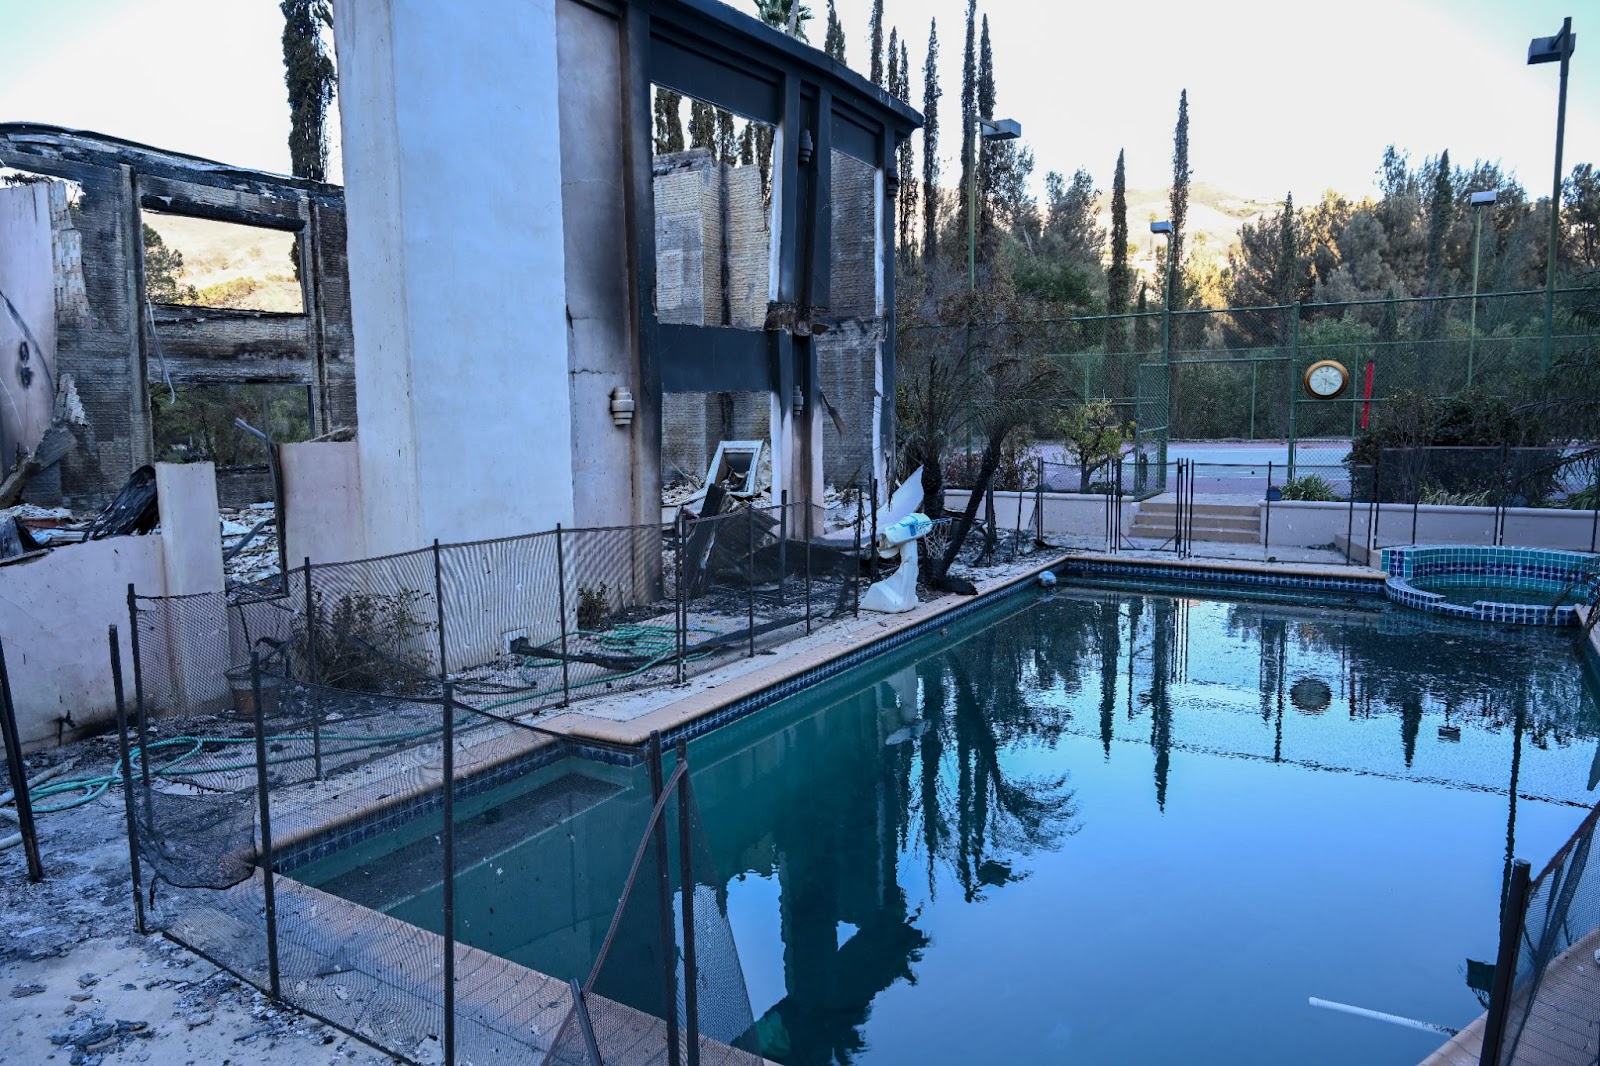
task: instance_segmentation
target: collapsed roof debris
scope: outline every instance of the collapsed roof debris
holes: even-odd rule
[[[97,540],[112,536],[149,533],[157,527],[159,519],[155,470],[153,466],[145,465],[137,469],[111,504],[96,517],[89,527],[87,539]]]

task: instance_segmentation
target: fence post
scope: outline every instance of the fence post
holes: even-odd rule
[[[1524,860],[1516,860],[1513,865],[1502,912],[1498,952],[1489,1006],[1486,1013],[1480,1066],[1498,1066],[1509,1010],[1530,888],[1530,864]]]
[[[1355,468],[1352,464],[1349,481],[1347,517],[1346,565],[1354,565],[1353,556],[1353,517],[1355,497]]]
[[[1381,535],[1381,462],[1383,451],[1380,447],[1373,465],[1373,482],[1372,499],[1368,509],[1369,529],[1366,556],[1366,566],[1372,566],[1371,556]]]
[[[1287,375],[1289,399],[1289,423],[1287,468],[1286,481],[1293,481],[1295,476],[1297,444],[1297,429],[1296,414],[1298,393],[1295,387],[1295,374],[1299,365],[1301,302],[1296,299],[1291,308],[1291,330],[1290,361]]]
[[[879,578],[878,531],[877,519],[878,515],[878,508],[877,481],[875,476],[869,479],[869,491],[871,503],[870,546],[870,576],[872,581],[876,582]]]
[[[455,917],[454,894],[454,717],[453,684],[447,680],[443,683],[442,760],[443,792],[443,828],[442,832],[443,862],[442,904],[444,953],[443,966],[443,1053],[445,1066],[454,1066],[456,1059],[455,1034]]]
[[[660,941],[663,987],[663,1011],[667,1029],[669,1066],[680,1066],[679,1034],[677,1014],[676,957],[668,844],[665,818],[656,819],[651,831],[655,839],[656,875],[658,902],[658,930]],[[651,731],[647,755],[653,802],[660,802],[664,789],[661,737],[659,731]]]
[[[1274,461],[1269,458],[1267,476],[1267,491],[1265,495],[1265,504],[1264,555],[1270,555],[1270,542]]]
[[[442,581],[442,551],[439,539],[435,538],[432,546],[435,568],[436,627],[438,631],[439,667],[441,683],[448,678],[446,643],[445,612]]]
[[[23,758],[3,645],[0,640],[0,725],[3,729],[3,740],[20,832],[25,853],[29,880],[35,882],[43,881],[43,872]]]
[[[804,504],[804,530],[805,540],[804,563],[804,588],[806,633],[810,635],[812,628],[812,585],[811,544],[813,532],[812,506],[808,492],[807,500]],[[1597,503],[1597,516],[1600,516],[1600,503]]]
[[[127,587],[127,598],[130,621],[130,650],[134,685],[136,724],[139,740],[142,784],[148,788],[150,781],[148,746],[148,732],[143,683],[136,593],[134,583],[129,583]]]
[[[1178,458],[1178,482],[1173,487],[1173,498],[1176,503],[1173,508],[1173,551],[1178,553],[1180,558],[1184,552],[1184,461]]]
[[[560,636],[562,683],[562,706],[567,707],[570,702],[570,673],[568,653],[568,634],[566,622],[567,599],[564,560],[564,533],[562,524],[557,522],[555,532],[558,578],[558,609],[560,629]]]
[[[317,609],[313,592],[313,570],[311,558],[304,557],[305,613],[307,629],[307,649],[308,671],[306,682],[310,687],[312,703],[312,729],[315,778],[320,781],[324,779],[321,730],[322,718],[321,683],[318,668]]]
[[[573,1002],[573,1010],[578,1022],[581,1036],[584,1042],[589,1066],[603,1066],[603,1062],[593,1030],[591,1020],[588,1014],[582,984],[574,977],[569,981]]]
[[[1041,454],[1037,459],[1037,474],[1035,500],[1036,505],[1035,520],[1036,546],[1041,548],[1044,544],[1044,510],[1045,484],[1044,478],[1045,464],[1044,458]]]
[[[750,658],[756,658],[756,510],[754,503],[744,509],[744,595],[746,615],[746,622],[750,628]]]
[[[789,530],[789,495],[787,489],[780,491],[779,577],[778,594],[778,606],[786,608],[787,546]]]
[[[273,858],[267,761],[266,730],[262,694],[259,652],[251,652],[251,667],[257,788],[261,844],[260,861],[263,879],[270,995],[275,1000],[281,999],[274,883]]]
[[[1592,489],[1594,503],[1591,530],[1591,544],[1589,549],[1591,553],[1596,551],[1597,540],[1600,540],[1600,465],[1596,465],[1596,472]]]
[[[675,517],[674,528],[676,544],[675,609],[676,683],[682,685],[685,681],[685,657],[687,642],[687,603],[685,591],[686,550],[685,517],[681,507]]]
[[[1506,498],[1510,475],[1509,462],[1509,443],[1502,442],[1502,447],[1499,501],[1496,516],[1495,538],[1494,542],[1496,546],[1502,546],[1504,542],[1504,533],[1509,505]]]
[[[117,626],[110,625],[109,632],[110,661],[117,718],[119,753],[119,769],[124,800],[136,931],[143,936],[147,932],[141,892],[142,876],[137,843],[138,836],[133,797],[133,781],[127,733],[128,725]]]
[[[1185,541],[1186,557],[1193,557],[1193,527],[1195,511],[1196,471],[1196,463],[1191,460],[1188,465],[1188,488],[1186,494],[1188,506],[1185,522]]]
[[[679,840],[682,923],[684,942],[683,949],[687,1066],[699,1066],[699,1042],[697,956],[695,934],[693,855],[691,829],[689,776],[686,770],[679,778],[678,791]],[[681,738],[676,745],[678,761],[681,766],[687,766],[687,741]]]
[[[859,587],[862,540],[862,527],[863,517],[859,504],[856,518],[854,533],[854,557],[852,561],[850,577],[853,593],[853,616],[859,618],[859,609],[860,591]],[[861,492],[858,484],[858,505],[861,500]]]

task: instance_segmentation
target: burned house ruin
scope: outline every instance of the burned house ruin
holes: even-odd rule
[[[276,437],[305,440],[330,428],[355,424],[355,393],[342,190],[334,186],[252,171],[104,136],[26,123],[0,124],[0,247],[0,379],[14,402],[0,405],[0,476],[37,448],[54,421],[71,432],[24,488],[23,499],[44,506],[98,507],[116,493],[133,470],[157,459],[217,461],[220,498],[227,504],[271,498],[264,448],[230,423],[237,413]],[[204,245],[208,238],[235,247],[260,247],[270,275],[265,285],[227,284],[198,289],[171,274],[178,243]]]

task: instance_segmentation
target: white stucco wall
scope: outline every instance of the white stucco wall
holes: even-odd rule
[[[1044,496],[1044,530],[1047,535],[1052,534],[1092,538],[1105,536],[1106,502],[1104,496],[1046,492]],[[1016,529],[1019,517],[1024,530],[1030,529],[1034,518],[1036,494],[1030,491],[1021,492],[995,491],[996,522],[1000,529]],[[945,500],[946,512],[960,513],[967,505],[971,494],[966,490],[947,490]],[[1130,525],[1137,510],[1137,504],[1126,502],[1121,506],[1124,527]],[[985,512],[980,505],[979,520],[983,519]]]
[[[1263,532],[1273,547],[1304,547],[1331,543],[1351,532],[1354,544],[1365,544],[1370,524],[1378,547],[1414,543],[1493,544],[1495,537],[1494,508],[1436,505],[1383,504],[1369,519],[1370,503],[1326,503],[1283,501],[1272,504],[1269,535],[1266,506],[1260,507]],[[1507,545],[1589,551],[1595,546],[1595,512],[1537,508],[1507,508],[1502,541]]]
[[[132,708],[133,684],[127,592],[131,583],[140,596],[189,596],[182,620],[186,629],[227,627],[220,596],[223,580],[214,470],[210,463],[156,465],[161,524],[160,533],[64,545],[42,556],[0,566],[0,640],[4,641],[21,738],[30,749],[54,744],[59,736],[69,739],[112,721],[115,708],[109,661],[108,626],[117,625],[127,698]],[[160,632],[153,625],[140,636],[149,643],[153,659],[172,666],[168,686],[182,685],[187,697],[200,700],[218,697],[226,691],[215,656],[190,634]],[[58,719],[70,714],[73,726],[58,731]]]
[[[131,706],[132,666],[126,593],[130,581],[143,594],[158,594],[164,587],[162,536],[121,537],[63,547],[41,557],[0,567],[0,637],[4,643],[21,740],[31,749],[56,743],[59,718],[70,714],[78,729],[104,723],[115,714],[109,659],[108,626],[117,625],[122,652],[124,677]],[[76,734],[69,728],[63,735],[69,739]]]
[[[571,447],[554,0],[479,0],[469,17],[441,17],[439,5],[416,0],[343,0],[335,8],[353,324],[355,334],[360,467],[368,551],[375,554],[415,548],[434,538],[453,541],[510,535],[572,522]]]
[[[56,354],[55,280],[48,182],[0,188],[0,293],[11,308],[0,302],[0,472],[14,464],[18,448],[33,450],[49,425],[52,412]],[[28,363],[32,371],[32,383],[23,387],[19,374],[19,347],[30,334]],[[27,327],[25,332],[17,323],[14,313]]]
[[[287,559],[291,568],[299,566],[309,557],[314,563],[348,562],[366,557],[358,445],[352,441],[284,444],[279,451],[285,494]]]

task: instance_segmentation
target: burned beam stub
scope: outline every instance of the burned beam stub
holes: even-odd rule
[[[133,470],[155,459],[222,458],[218,436],[232,433],[229,414],[291,409],[285,432],[300,440],[356,422],[343,190],[335,186],[244,169],[98,134],[23,123],[0,125],[0,165],[71,187],[61,212],[52,211],[56,277],[53,366],[74,381],[83,416],[75,446],[51,469],[35,477],[26,492],[29,501],[95,509],[111,499]],[[267,497],[263,456],[221,479],[241,504]],[[234,248],[269,248],[246,266],[226,264]],[[273,288],[275,311],[253,306],[249,289]],[[230,243],[206,238],[204,227],[240,227]],[[182,273],[174,275],[175,253],[184,256]]]

